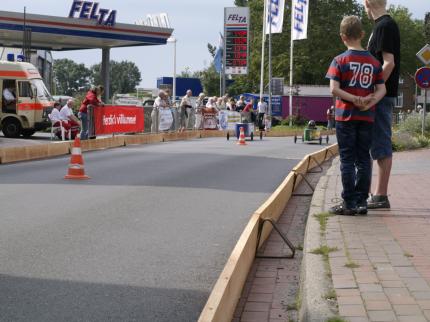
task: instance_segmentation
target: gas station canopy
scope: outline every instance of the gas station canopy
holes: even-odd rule
[[[26,29],[31,29],[31,48],[57,51],[66,50],[125,47],[130,46],[141,46],[166,44],[167,40],[173,32],[173,29],[130,24],[117,23],[113,26],[109,26],[98,24],[93,20],[87,19],[76,19],[65,17],[61,17],[30,14],[26,14],[24,20],[24,13],[0,11],[0,45],[6,47],[22,47],[24,24]]]
[[[12,12],[0,11],[0,46],[24,48],[24,34],[31,34],[26,44],[32,49],[39,49],[57,51],[88,49],[102,49],[102,67],[101,74],[105,89],[104,96],[105,102],[110,98],[109,87],[110,82],[109,75],[110,49],[120,47],[161,45],[166,44],[174,29],[134,24],[115,23],[116,11],[111,11],[108,19],[102,22],[102,17],[110,11],[105,9],[98,9],[98,3],[92,3],[88,1],[78,1],[74,0],[69,17],[61,17]],[[79,18],[74,18],[75,11],[80,11]]]

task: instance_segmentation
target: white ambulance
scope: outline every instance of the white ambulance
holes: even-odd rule
[[[45,85],[38,71],[31,63],[19,62],[0,61],[0,88],[2,94],[0,100],[1,105],[0,118],[0,126],[3,132],[6,137],[15,138],[20,136],[29,137],[39,130],[42,130],[51,126],[48,116],[54,104],[54,100]]]

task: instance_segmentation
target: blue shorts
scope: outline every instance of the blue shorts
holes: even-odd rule
[[[377,104],[375,114],[375,120],[373,128],[373,137],[371,149],[371,155],[374,160],[378,160],[392,157],[392,115],[395,102],[395,97],[385,97]]]

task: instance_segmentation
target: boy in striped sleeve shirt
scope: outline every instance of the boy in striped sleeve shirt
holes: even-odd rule
[[[381,65],[368,51],[364,50],[361,44],[364,34],[360,19],[355,16],[347,16],[342,21],[340,27],[340,36],[348,50],[333,59],[326,76],[330,81],[331,92],[336,98],[335,118],[336,122],[336,134],[339,147],[341,166],[341,173],[343,189],[342,193],[343,203],[330,208],[329,212],[333,214],[344,215],[367,214],[367,198],[371,181],[371,158],[369,152],[372,140],[372,131],[376,103],[383,98],[386,92]]]

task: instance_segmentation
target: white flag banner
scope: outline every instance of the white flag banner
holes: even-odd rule
[[[266,34],[273,33],[282,33],[284,15],[285,1],[286,0],[264,0],[267,1],[266,24]],[[272,25],[270,31],[270,20],[272,20]]]
[[[293,10],[292,15],[291,32],[293,40],[298,40],[307,39],[308,20],[309,4],[309,0],[292,0],[292,8]]]

